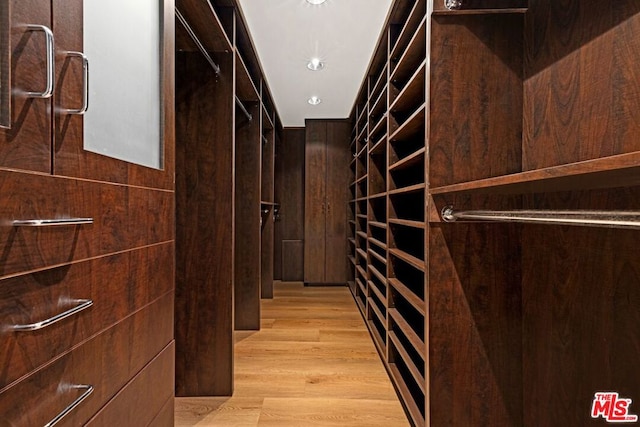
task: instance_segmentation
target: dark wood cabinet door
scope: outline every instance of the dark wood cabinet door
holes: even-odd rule
[[[308,283],[325,283],[325,221],[326,203],[325,199],[326,189],[326,127],[324,123],[308,121],[306,130],[305,159],[305,231],[304,254],[304,281]]]
[[[347,239],[346,230],[347,222],[346,209],[348,198],[348,168],[349,160],[348,143],[350,132],[348,122],[327,122],[326,143],[326,192],[325,197],[326,201],[325,250],[325,283],[346,283],[347,261],[346,245]]]
[[[175,90],[175,74],[172,57],[175,49],[173,8],[168,1],[161,1],[161,18],[162,24],[160,38],[160,86],[162,94],[159,105],[164,106],[160,112],[160,149],[161,155],[160,168],[147,167],[100,154],[85,149],[84,122],[86,116],[70,113],[64,110],[76,110],[82,107],[85,88],[83,81],[83,62],[80,56],[71,52],[85,52],[83,29],[85,12],[82,0],[53,1],[53,24],[56,40],[57,75],[55,101],[55,123],[53,171],[56,175],[74,177],[155,188],[172,189],[174,180],[174,119],[173,102]],[[87,58],[91,72],[86,90],[91,93],[91,88],[104,73],[100,73],[93,64],[98,61],[89,54]],[[120,123],[113,123],[114,128],[128,125]],[[92,102],[89,98],[88,109],[92,109]],[[118,104],[108,108],[119,109]]]
[[[51,171],[51,114],[52,98],[37,97],[35,93],[43,93],[47,87],[47,50],[48,46],[45,28],[50,30],[52,26],[49,0],[11,0],[9,6],[11,65],[11,129],[0,129],[0,167],[48,173]]]

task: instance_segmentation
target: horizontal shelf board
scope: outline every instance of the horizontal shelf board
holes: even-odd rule
[[[421,165],[424,169],[424,167],[426,148],[422,147],[420,149],[389,166],[389,171],[402,170],[410,169],[412,167]]]
[[[372,136],[378,133],[382,128],[386,126],[386,122],[387,114],[385,113],[377,120],[373,126],[371,131],[370,132],[370,136]],[[386,131],[384,134],[386,135]]]
[[[367,153],[367,145],[365,140],[364,143],[362,147],[360,149],[358,153],[358,158],[363,159],[364,159]]]
[[[386,346],[383,339],[380,335],[373,321],[371,320],[367,320],[367,326],[373,339],[374,344],[378,347],[379,354],[386,354]]]
[[[415,268],[423,272],[424,272],[426,268],[424,261],[420,260],[420,259],[401,250],[396,248],[390,248],[388,250],[390,254],[403,261],[406,262]]]
[[[598,189],[640,185],[640,152],[629,153],[562,165],[497,177],[432,188],[430,192],[434,195],[463,193],[504,194],[517,194],[564,191],[580,189]]]
[[[271,130],[273,130],[275,126],[273,120],[271,116],[267,111],[266,105],[262,104],[262,108],[263,114],[262,113],[263,124],[263,128]]]
[[[204,2],[200,0],[176,0],[176,6],[207,51],[212,52],[231,52],[233,49],[232,43],[227,36],[219,19],[214,9],[209,2]]]
[[[371,109],[370,114],[369,121],[371,121],[371,116],[380,111],[387,111],[387,101],[387,93],[388,87],[385,85],[382,90],[378,95]]]
[[[424,376],[422,375],[420,371],[415,365],[413,361],[395,333],[392,331],[388,331],[388,335],[394,346],[400,355],[416,383],[419,387],[422,393],[426,393],[426,385]]]
[[[385,142],[387,141],[387,137],[386,132],[374,145],[369,151],[369,155],[382,154],[386,153],[386,146]]]
[[[379,260],[380,262],[385,264],[386,266],[387,261],[383,256],[379,254],[375,251],[373,249],[369,248],[368,251],[369,254]]]
[[[415,3],[406,20],[394,46],[392,48],[390,57],[396,61],[406,48],[424,18],[426,10],[426,1],[432,1],[430,0],[417,0]]]
[[[365,315],[365,306],[363,301],[362,301],[360,296],[356,295],[354,295],[354,298],[356,302],[357,306],[364,318]]]
[[[387,193],[385,192],[379,192],[381,193],[371,194],[369,197],[370,200],[373,199],[383,198],[386,197]]]
[[[348,241],[354,245],[355,245],[356,242],[354,238],[348,238]]]
[[[351,263],[355,265],[357,265],[357,263],[355,257],[354,257],[350,255],[348,257]]]
[[[389,109],[391,112],[404,111],[412,104],[414,104],[416,99],[420,99],[424,104],[425,92],[425,78],[426,60],[421,63],[421,64],[402,89],[400,93],[396,97]]]
[[[369,101],[371,101],[372,96],[376,94],[377,94],[380,89],[381,85],[383,87],[386,82],[388,63],[385,65],[373,86],[371,92],[369,96]]]
[[[369,242],[374,244],[384,250],[387,250],[387,245],[384,243],[374,238],[369,238]]]
[[[412,420],[414,425],[420,426],[425,425],[425,420],[419,408],[425,405],[425,401],[416,402],[416,398],[412,395],[403,378],[400,372],[394,363],[388,363],[389,371],[393,380],[394,381],[399,392]]]
[[[386,277],[373,266],[371,265],[368,266],[369,270],[378,278],[376,279],[380,280],[386,287],[387,281]],[[385,299],[386,301],[386,296]]]
[[[376,221],[370,221],[367,223],[371,226],[372,226],[383,229],[387,229],[387,225],[385,223]]]
[[[357,214],[356,217],[361,219],[365,219],[365,220],[367,219],[367,215],[363,214]]]
[[[418,192],[424,190],[427,186],[423,183],[419,184],[414,185],[401,188],[388,191],[388,195],[402,194]]]
[[[425,60],[426,54],[426,21],[427,17],[425,15],[412,37],[406,49],[398,61],[394,70],[390,76],[390,81],[392,82],[396,80],[400,81],[407,80],[410,75],[418,68],[418,64]]]
[[[421,315],[426,316],[426,302],[421,299],[405,285],[401,281],[396,278],[389,278],[388,282],[396,291],[402,295],[404,299],[412,305]]]
[[[382,304],[384,306],[385,310],[386,311],[388,307],[388,301],[386,295],[386,291],[385,289],[384,294],[372,281],[368,281],[369,288],[375,295]],[[386,321],[385,323],[385,328],[386,326]]]
[[[423,358],[425,357],[425,345],[423,340],[417,335],[413,329],[409,324],[395,308],[389,308],[388,312],[390,316],[414,348],[417,353]]]
[[[348,223],[354,225],[356,225],[356,222],[353,220],[349,220]]]
[[[365,175],[358,177],[360,178],[357,178],[355,182],[356,184],[360,184],[363,181],[367,179],[367,174],[363,174]]]
[[[389,218],[388,221],[391,224],[395,224],[410,227],[421,229],[425,229],[427,225],[423,222],[411,220],[399,219],[393,218]]]
[[[368,297],[368,304],[370,308],[375,314],[381,324],[386,328],[386,323],[387,323],[385,314],[382,313],[375,303],[372,297]]]
[[[417,134],[421,131],[424,133],[426,123],[425,120],[425,112],[426,106],[423,105],[415,111],[400,127],[391,133],[389,140],[392,144],[397,141],[401,141],[411,137]]]
[[[367,275],[366,271],[361,267],[363,266],[358,265],[356,268],[361,276],[366,280],[367,276]],[[359,281],[359,279],[360,278],[356,277],[356,281]],[[361,284],[362,286],[362,283]],[[364,285],[363,286],[364,288]],[[366,288],[365,289],[366,291]]]
[[[366,239],[367,238],[367,234],[364,232],[360,231],[359,230],[356,234],[361,237]]]
[[[367,257],[366,251],[365,251],[361,248],[357,248],[356,250],[359,255],[365,258]]]
[[[432,15],[476,15],[499,14],[523,14],[527,12],[529,8],[494,8],[490,9],[473,9],[451,10],[434,10]]]
[[[255,102],[259,101],[259,93],[251,78],[245,63],[237,49],[235,49],[235,55],[237,63],[236,66],[236,94],[241,101],[248,102]]]

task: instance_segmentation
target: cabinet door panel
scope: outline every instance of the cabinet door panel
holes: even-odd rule
[[[326,188],[326,125],[321,122],[307,122],[307,128],[305,150],[305,231],[304,254],[304,281],[308,283],[321,283],[325,281],[325,220],[326,204],[325,200]]]
[[[26,25],[41,25],[51,29],[50,8],[49,0],[11,0],[10,4],[11,46],[11,99],[11,129],[0,129],[0,167],[51,173],[51,98],[39,98],[27,96],[26,92],[43,92],[47,85],[47,45],[44,32],[40,30],[27,30]]]
[[[346,209],[348,198],[348,172],[349,158],[348,143],[350,133],[348,123],[344,122],[328,122],[326,139],[327,143],[326,196],[326,225],[325,229],[326,243],[326,261],[325,283],[346,283],[347,263],[346,244],[347,240],[346,230],[347,222]]]
[[[156,149],[160,150],[162,159],[159,170],[85,150],[86,131],[82,116],[72,116],[59,112],[56,118],[56,133],[54,167],[54,174],[59,175],[84,178],[156,188],[172,189],[174,179],[174,114],[173,110],[174,96],[174,67],[173,63],[174,37],[173,1],[162,1],[160,41],[161,62],[159,81],[161,97],[159,102],[155,101],[148,107],[160,109],[160,129],[156,129],[159,139]],[[63,50],[83,51],[85,47],[82,32],[85,11],[82,5],[82,0],[70,0],[63,2],[53,2],[56,31],[56,37],[60,39],[60,52],[59,101],[64,108],[77,108],[82,102],[82,63],[77,57],[64,56]],[[104,86],[105,73],[95,52],[87,55],[90,69],[89,92],[100,83]],[[112,131],[121,130],[127,132],[128,124],[114,120],[105,124],[104,129],[98,132],[100,138],[109,140]],[[121,111],[123,106],[112,100],[105,108],[109,111]],[[132,65],[135,61],[128,63],[119,60],[114,66],[123,68]],[[114,95],[123,90],[124,84],[120,86],[112,82]],[[134,126],[144,121],[131,116],[130,125]],[[105,96],[99,98],[93,96],[94,109]],[[126,74],[139,75],[138,70],[126,69]],[[88,111],[85,117],[93,112],[90,94]],[[113,136],[113,144],[120,143],[122,138]],[[114,23],[108,27],[118,31],[118,25]],[[127,2],[133,8],[137,8],[137,2]],[[147,152],[147,148],[140,148],[141,152]],[[109,152],[109,147],[105,147],[104,153]],[[126,91],[127,96],[131,96],[131,91]],[[114,46],[114,50],[118,50],[118,46]]]

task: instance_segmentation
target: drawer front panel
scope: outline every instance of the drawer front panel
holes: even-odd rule
[[[174,209],[172,192],[107,184],[94,182],[0,170],[0,192],[3,196],[3,202],[0,206],[0,278],[46,268],[129,249],[173,240]],[[61,218],[93,218],[93,224],[37,227],[13,226],[15,220],[56,219]]]
[[[174,372],[175,346],[173,342],[147,366],[94,417],[85,425],[93,427],[130,426],[149,426],[157,416],[162,413],[165,405],[169,400],[173,401],[174,387]]]
[[[59,425],[75,426],[84,424],[90,418],[173,340],[173,291],[141,310],[121,322],[27,377],[0,394],[0,425],[10,425],[14,427],[45,425],[85,391],[72,388],[75,385],[90,385],[94,387],[93,393],[73,410]]]
[[[9,367],[0,371],[0,390],[52,359],[62,354],[78,344],[109,327],[173,289],[173,243],[166,243],[44,271],[11,278],[0,281],[0,366]],[[78,305],[77,299],[92,300],[93,305],[80,312],[40,330],[28,331],[15,331],[14,326],[30,324],[44,320]]]

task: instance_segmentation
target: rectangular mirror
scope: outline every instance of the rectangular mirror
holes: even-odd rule
[[[90,66],[89,93],[89,107],[84,118],[84,149],[93,152],[160,170],[163,166],[161,68],[162,16],[161,12],[162,0],[85,0],[84,5],[84,53],[88,57]]]
[[[10,1],[1,0],[0,3],[0,127],[7,128],[11,128],[11,81],[10,77],[11,63],[10,25]]]

